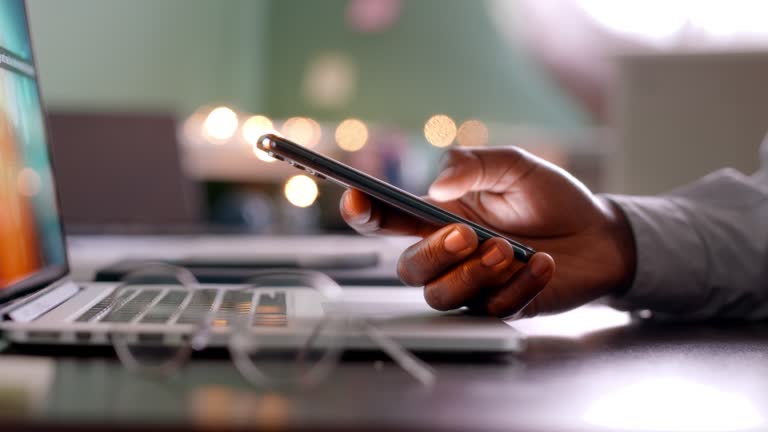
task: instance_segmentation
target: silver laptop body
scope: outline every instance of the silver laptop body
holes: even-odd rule
[[[340,311],[346,316],[365,320],[406,348],[415,351],[466,352],[508,352],[522,350],[524,339],[517,331],[496,318],[469,316],[461,312],[442,313],[431,310],[422,299],[420,290],[400,287],[345,287],[341,298],[321,301],[312,289],[300,287],[280,287],[267,291],[249,292],[236,285],[201,285],[190,288],[151,285],[137,290],[125,301],[115,302],[114,295],[116,284],[106,283],[77,284],[65,278],[41,291],[42,294],[15,302],[3,310],[4,320],[0,325],[7,338],[15,342],[30,344],[109,345],[111,332],[133,335],[137,338],[161,335],[166,343],[173,344],[198,330],[205,313],[232,309],[233,304],[249,304],[242,318],[252,326],[251,331],[257,337],[290,336],[292,317],[322,316],[327,313],[338,315]],[[265,325],[258,309],[267,294],[271,305],[279,304],[282,326]],[[362,332],[354,331],[345,338],[345,349],[377,349],[376,345]],[[225,347],[230,339],[230,327],[216,328],[208,346]],[[61,293],[75,293],[41,314],[38,314],[59,300]],[[273,307],[268,313],[270,323],[274,323],[276,312]]]

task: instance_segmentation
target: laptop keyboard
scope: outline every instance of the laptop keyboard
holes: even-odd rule
[[[287,298],[286,293],[259,294],[254,308],[252,291],[223,290],[211,289],[189,290],[146,288],[122,293],[119,298],[115,298],[115,294],[111,294],[98,302],[79,316],[75,321],[80,322],[126,323],[135,322],[146,324],[191,324],[200,323],[211,311],[224,312],[221,317],[253,315],[251,324],[255,326],[283,326],[287,324]],[[225,326],[229,325],[226,319],[217,319],[213,324],[217,326]]]

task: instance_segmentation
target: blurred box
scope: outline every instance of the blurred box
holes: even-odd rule
[[[759,167],[758,150],[763,137],[768,129],[768,52],[748,53],[709,53],[628,55],[617,59],[617,77],[612,109],[615,127],[614,146],[607,165],[608,189],[613,192],[637,194],[655,194],[680,186],[722,167],[732,167],[750,175]]]
[[[201,223],[200,193],[194,183],[183,175],[177,139],[176,119],[169,114],[53,112],[48,115],[53,158],[64,222],[69,231],[100,231],[132,228],[138,230],[161,227],[171,228]]]

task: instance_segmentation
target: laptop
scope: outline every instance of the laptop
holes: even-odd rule
[[[274,287],[267,295],[254,291],[251,298],[242,298],[243,292],[237,286],[200,284],[185,288],[150,285],[132,290],[132,296],[124,301],[112,301],[118,283],[77,283],[71,278],[46,130],[46,121],[40,97],[29,34],[25,3],[21,0],[3,0],[0,4],[0,157],[0,327],[10,341],[24,344],[108,345],[111,332],[118,327],[121,334],[135,334],[138,339],[145,335],[171,342],[195,331],[195,319],[229,305],[237,296],[237,309],[247,315],[247,325],[257,327],[265,323],[281,322],[283,330],[268,325],[258,329],[260,333],[281,335],[296,317],[342,311],[370,318],[380,331],[409,349],[416,351],[478,352],[505,352],[521,350],[524,340],[519,333],[499,319],[466,315],[459,312],[441,313],[430,310],[418,290],[399,287],[345,287],[343,295],[330,301],[319,298],[314,291],[292,286]],[[376,348],[375,344],[366,337],[350,337],[345,346],[351,349]],[[207,346],[226,345],[228,329],[225,322]],[[260,317],[260,310],[269,310],[270,317]]]

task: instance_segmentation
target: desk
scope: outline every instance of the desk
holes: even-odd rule
[[[332,374],[332,384],[308,392],[287,394],[261,392],[249,386],[232,365],[226,353],[211,353],[196,359],[170,380],[153,380],[127,372],[108,350],[80,352],[52,358],[53,352],[11,346],[5,354],[33,355],[48,361],[54,377],[36,410],[27,417],[11,417],[6,420],[34,424],[47,431],[52,424],[125,425],[127,429],[147,430],[147,424],[188,431],[190,425],[218,428],[248,428],[274,430],[399,430],[518,431],[618,430],[634,426],[636,430],[766,430],[768,426],[768,324],[660,324],[630,321],[626,315],[600,306],[586,306],[559,316],[518,321],[513,325],[528,336],[528,349],[521,354],[489,358],[425,357],[438,373],[437,385],[428,393],[397,367],[382,357],[351,356]],[[228,254],[268,250],[270,244],[290,249],[321,245],[326,239],[190,239],[173,241],[79,238],[70,243],[75,270],[85,274],[102,263],[152,250],[170,258],[181,250],[226,250]],[[389,266],[402,245],[357,237],[333,240],[345,250],[380,250]]]
[[[187,430],[189,425],[277,430],[430,430],[515,431],[619,430],[621,425],[660,430],[726,430],[733,425],[749,431],[768,428],[768,324],[674,324],[630,323],[577,335],[568,329],[586,317],[607,312],[588,306],[560,318],[568,337],[557,337],[549,325],[537,326],[537,319],[521,322],[520,329],[530,334],[528,350],[524,354],[490,359],[454,358],[425,358],[438,372],[438,383],[428,394],[390,362],[376,358],[348,358],[333,375],[332,384],[301,394],[264,393],[251,388],[231,365],[226,355],[212,355],[197,359],[168,381],[155,381],[131,374],[107,353],[55,359],[55,378],[42,409],[33,419],[36,424],[71,423],[122,424],[142,430],[147,424]],[[43,353],[11,348],[11,352],[39,355]]]

